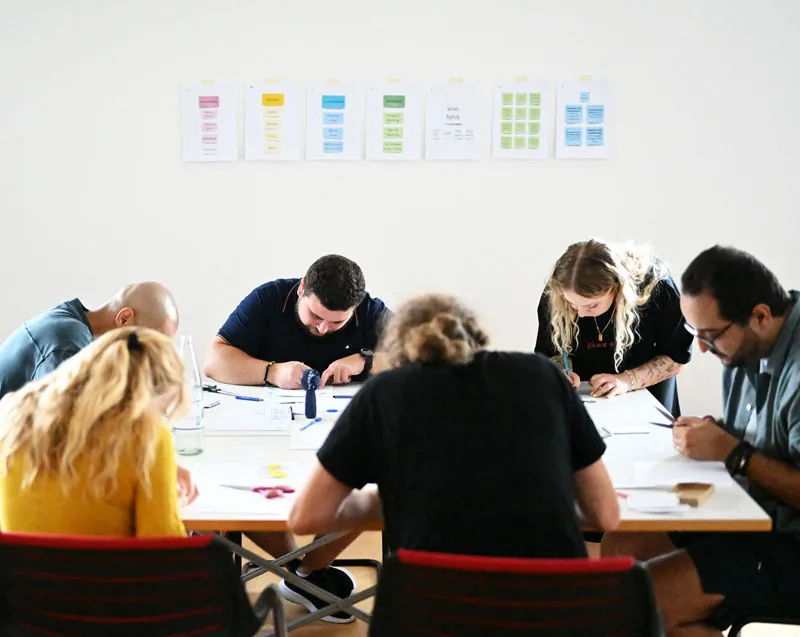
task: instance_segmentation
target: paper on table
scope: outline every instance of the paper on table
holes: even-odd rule
[[[680,503],[680,499],[678,495],[670,492],[652,491],[644,491],[627,494],[625,501],[627,510],[643,513],[660,513],[664,514],[681,512],[687,510],[692,507]]]
[[[290,498],[292,494],[288,494],[281,498],[269,499],[260,494],[248,491],[227,488],[220,485],[199,483],[199,497],[191,504],[182,508],[181,513],[184,518],[190,518],[194,515],[211,514],[238,514],[255,515],[267,513],[278,513],[286,509],[287,504],[284,499]]]
[[[323,420],[315,423],[303,430],[300,429],[310,421],[304,420],[299,423],[296,422],[291,434],[289,449],[294,450],[316,450],[320,448],[335,424],[335,418],[330,418],[321,415]]]
[[[628,475],[629,480],[621,481],[615,481],[614,485],[617,490],[628,488],[637,488],[669,485],[671,487],[680,483],[708,483],[718,485],[725,485],[730,484],[730,479],[722,462],[704,462],[689,460],[680,456],[671,456],[657,461],[633,462],[633,476]]]
[[[210,431],[287,431],[291,424],[291,406],[278,404],[274,401],[266,400],[262,402],[244,401],[232,399],[226,400],[224,410],[218,408],[216,412],[212,410],[206,413],[205,428]]]

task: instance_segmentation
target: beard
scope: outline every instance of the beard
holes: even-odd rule
[[[751,330],[747,328],[742,342],[737,350],[731,355],[724,355],[716,354],[721,361],[726,367],[739,368],[744,368],[755,364],[768,353]]]
[[[325,338],[326,334],[320,334],[316,329],[311,326],[304,324],[300,317],[299,313],[299,309],[298,305],[295,305],[295,317],[299,326],[309,335],[315,338],[319,338],[320,339]]]

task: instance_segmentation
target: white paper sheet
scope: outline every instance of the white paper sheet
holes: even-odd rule
[[[548,155],[548,141],[551,135],[550,128],[550,110],[549,87],[545,81],[515,81],[496,85],[494,90],[492,146],[492,151],[494,159],[546,159]]]
[[[420,160],[422,156],[423,115],[421,91],[417,86],[401,83],[374,84],[367,89],[366,140],[366,156],[368,160],[398,161],[403,160]]]
[[[250,84],[245,87],[245,159],[252,161],[265,161],[296,160],[301,159],[303,98],[302,92],[296,87],[282,83]]]
[[[238,160],[237,129],[237,87],[233,85],[201,84],[189,84],[181,86],[182,142],[182,152],[183,162],[203,162],[234,161]]]
[[[336,421],[336,416],[329,414],[319,414],[322,420],[304,429],[301,428],[309,423],[309,419],[305,419],[298,423],[296,421],[291,433],[291,437],[289,447],[292,450],[316,450],[320,448],[332,429]]]
[[[600,159],[610,158],[612,153],[613,131],[613,109],[612,92],[610,83],[592,80],[559,82],[557,90],[556,123],[556,158]]]
[[[306,158],[310,160],[328,160],[332,161],[357,160],[362,157],[363,137],[363,94],[358,86],[328,82],[324,84],[312,86],[307,89],[307,115]]]
[[[449,82],[435,85],[429,88],[426,107],[426,158],[433,160],[469,160],[478,159],[480,152],[480,135],[481,117],[480,91],[475,83]]]

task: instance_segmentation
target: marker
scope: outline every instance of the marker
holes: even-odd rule
[[[207,405],[204,405],[204,409],[210,409],[220,404],[220,402],[219,400],[211,402]]]
[[[300,426],[300,431],[302,431],[306,429],[316,423],[321,421],[323,419],[319,417],[317,417],[301,427]]]
[[[566,351],[562,353],[565,370],[567,377],[571,376],[570,375],[570,370],[568,358]]]
[[[333,398],[336,399],[351,399],[355,396],[351,395],[334,395]]]
[[[234,399],[248,401],[261,402],[264,400],[263,399],[259,397],[250,396],[236,395]]]

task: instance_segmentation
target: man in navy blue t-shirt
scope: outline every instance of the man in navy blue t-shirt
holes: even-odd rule
[[[387,368],[381,354],[374,354],[384,324],[391,314],[382,301],[367,294],[362,270],[356,263],[339,255],[326,255],[314,262],[302,279],[280,279],[263,284],[251,292],[230,315],[210,346],[205,358],[204,371],[207,376],[221,382],[246,385],[268,384],[286,389],[300,389],[303,371],[311,367],[321,373],[321,385],[363,381],[370,374]],[[293,560],[286,567],[316,585],[340,597],[348,597],[355,589],[356,581],[347,570],[329,565],[357,536],[356,532],[306,554],[303,560]],[[295,547],[292,535],[280,532],[248,532],[250,539],[271,555],[278,556],[291,552]],[[285,580],[279,587],[283,596],[312,612],[327,604]],[[323,618],[327,622],[346,623],[355,618],[347,612],[340,611]]]
[[[321,374],[321,385],[364,380],[371,371],[378,371],[384,367],[380,354],[374,355],[381,329],[390,313],[382,301],[366,293],[363,273],[356,263],[339,255],[327,255],[313,262],[303,279],[280,279],[266,283],[253,290],[230,315],[209,348],[205,360],[205,375],[221,382],[245,385],[269,384],[286,389],[300,388],[303,371],[311,366]]]

